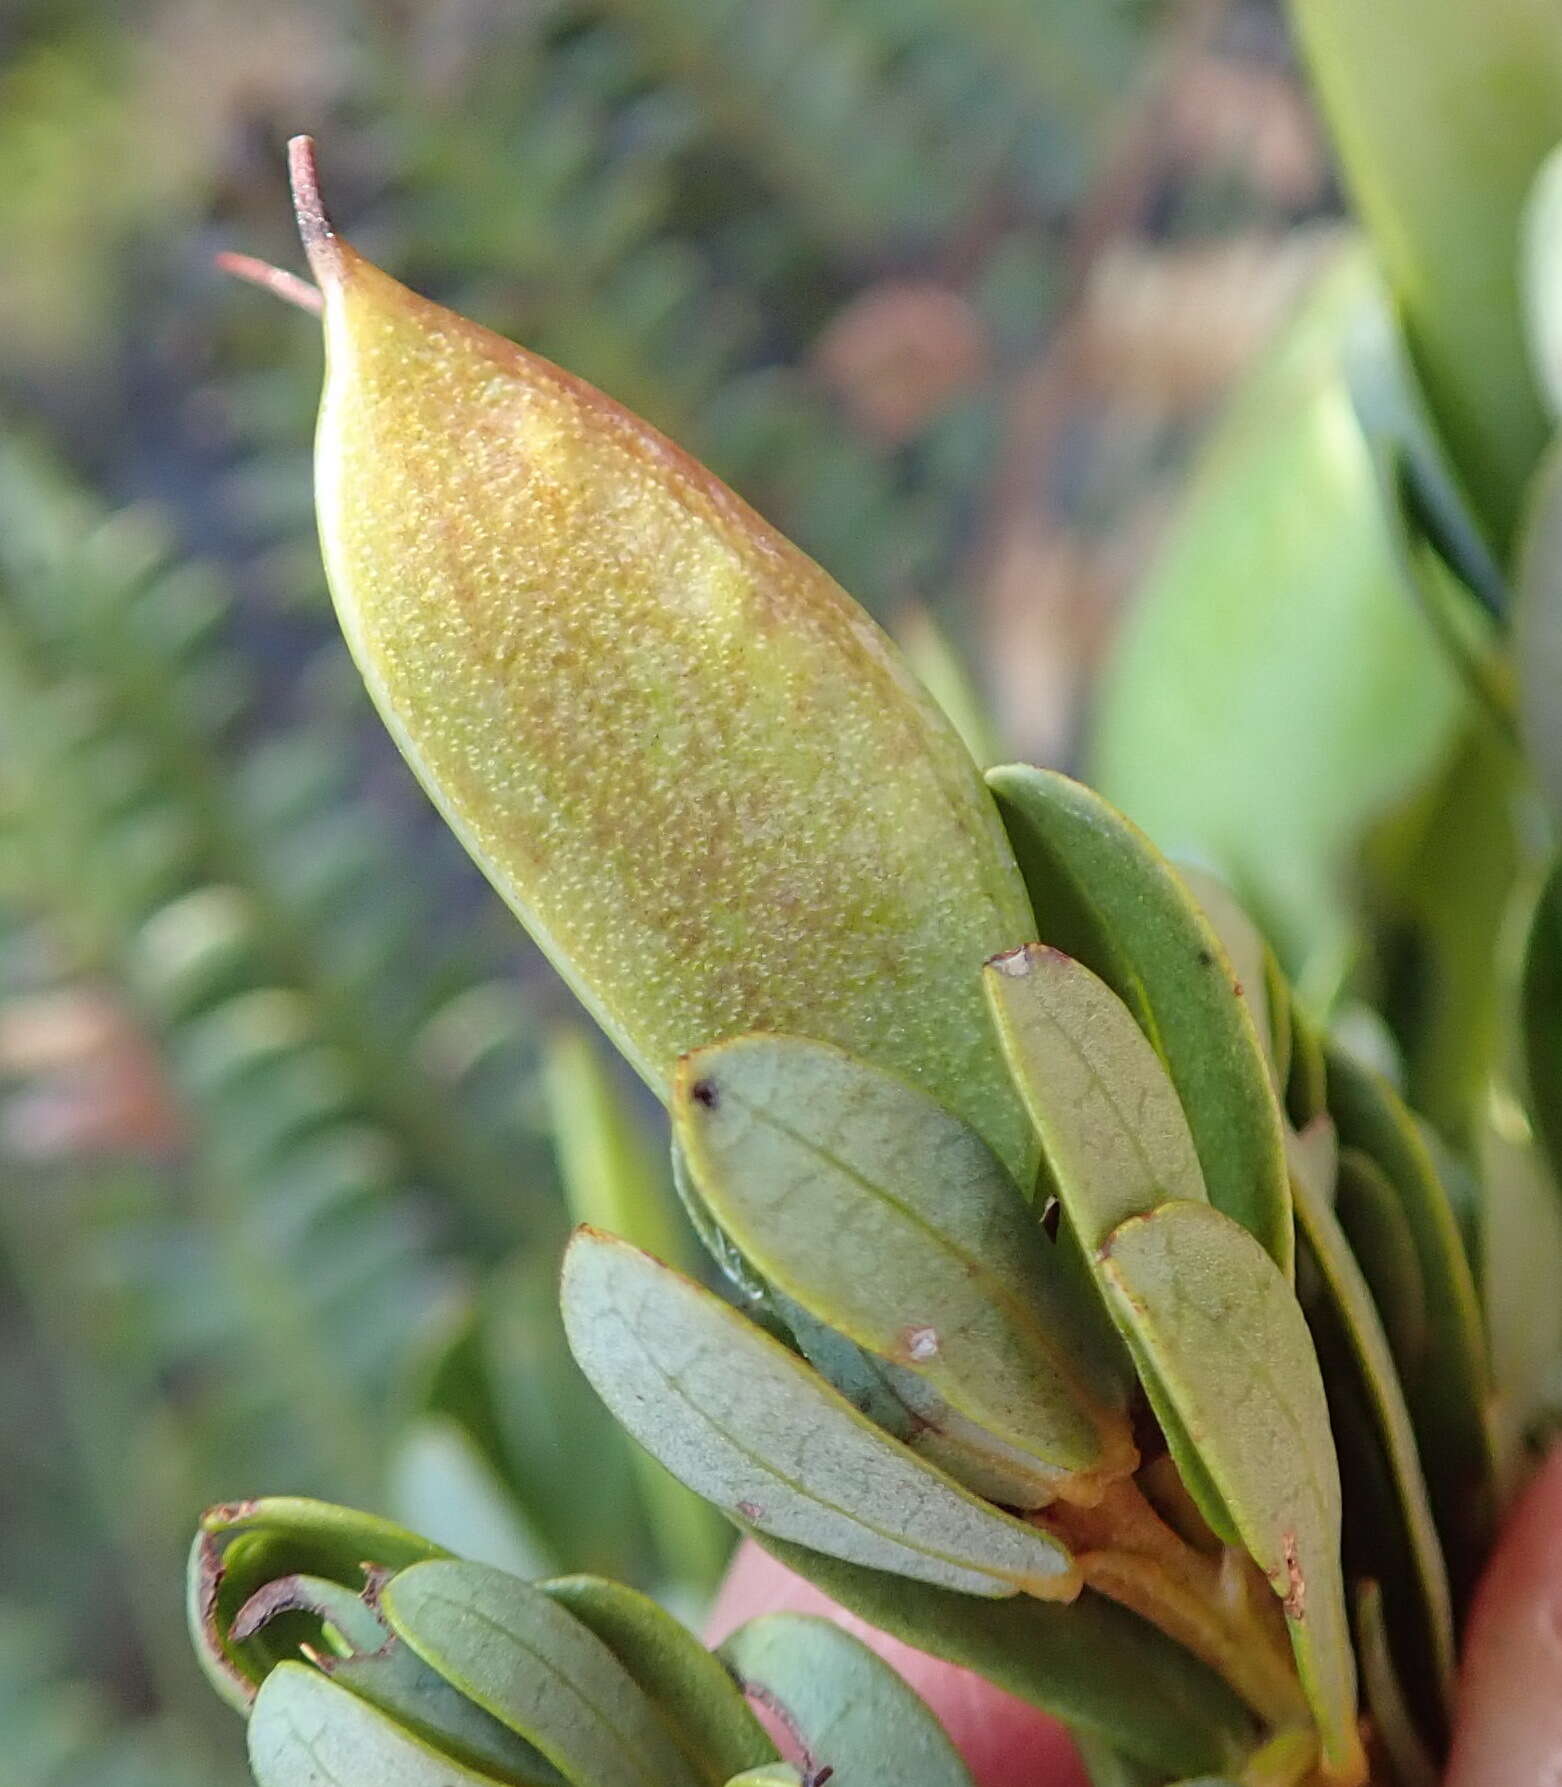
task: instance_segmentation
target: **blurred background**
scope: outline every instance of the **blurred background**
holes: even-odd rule
[[[553,1317],[553,1265],[568,1222],[638,1176],[664,1251],[687,1247],[665,1192],[657,1116],[574,1022],[568,999],[429,812],[370,715],[333,629],[312,530],[309,453],[321,347],[309,319],[213,271],[224,248],[298,267],[281,157],[288,134],[315,133],[335,216],[361,249],[410,284],[575,369],[679,438],[825,565],[892,630],[968,724],[977,753],[1079,765],[1100,664],[1151,565],[1220,399],[1339,244],[1338,197],[1275,5],[1237,0],[0,0],[0,1712],[5,1778],[32,1787],[218,1787],[244,1779],[241,1726],[204,1687],[182,1634],[182,1559],[202,1505],[259,1491],[313,1493],[389,1512],[464,1550],[525,1570],[604,1568],[695,1610],[722,1563],[721,1528],[630,1452],[571,1371]]]

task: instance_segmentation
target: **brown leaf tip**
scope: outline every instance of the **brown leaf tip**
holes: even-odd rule
[[[314,140],[307,135],[297,135],[288,142],[288,163],[294,208],[301,239],[312,269],[323,284],[340,277],[342,270],[342,250],[335,231],[325,210],[321,196]]]

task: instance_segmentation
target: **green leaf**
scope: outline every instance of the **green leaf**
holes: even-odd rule
[[[1532,486],[1517,573],[1518,597],[1514,620],[1513,656],[1519,680],[1519,709],[1525,744],[1553,813],[1562,813],[1562,701],[1557,700],[1562,684],[1562,447],[1552,448]]]
[[[1162,1787],[1164,1771],[1153,1770],[1143,1763],[1122,1755],[1104,1741],[1087,1731],[1081,1730],[1070,1733],[1091,1787]]]
[[[249,1759],[258,1787],[362,1787],[369,1781],[376,1787],[496,1787],[496,1777],[471,1770],[430,1748],[367,1703],[303,1663],[282,1662],[268,1675],[256,1698],[247,1731]]]
[[[733,1773],[773,1763],[774,1747],[722,1665],[675,1617],[647,1596],[607,1578],[574,1574],[535,1585],[604,1642],[663,1716],[673,1736],[703,1779],[718,1787]]]
[[[1426,1365],[1430,1336],[1426,1292],[1412,1230],[1393,1186],[1372,1158],[1358,1149],[1340,1151],[1334,1201],[1335,1215],[1368,1286],[1391,1350],[1396,1373],[1402,1383],[1418,1380]]]
[[[1373,1160],[1393,1189],[1410,1228],[1425,1294],[1429,1335],[1423,1370],[1403,1380],[1456,1601],[1470,1588],[1490,1541],[1495,1513],[1493,1444],[1486,1417],[1489,1388],[1484,1332],[1473,1278],[1452,1210],[1430,1153],[1413,1119],[1387,1082],[1336,1048],[1328,1059],[1329,1108],[1343,1149],[1356,1148]]]
[[[1355,945],[1358,845],[1369,828],[1428,774],[1443,753],[1462,700],[1458,682],[1426,624],[1405,596],[1388,551],[1378,490],[1342,370],[1343,343],[1361,306],[1373,301],[1378,279],[1363,244],[1356,241],[1331,257],[1235,397],[1199,460],[1173,526],[1127,612],[1097,693],[1087,778],[1174,856],[1209,863],[1251,910],[1316,1010],[1331,999]]]
[[[1268,944],[1228,886],[1217,877],[1183,862],[1176,871],[1219,939],[1231,963],[1238,997],[1247,1005],[1278,1096],[1283,1094],[1285,1082],[1277,1026],[1283,1023],[1289,1048],[1288,989]]]
[[[1562,108],[1562,63],[1553,11],[1530,0],[1487,0],[1479,6],[1421,4],[1421,0],[1294,0],[1297,33],[1353,199],[1405,315],[1407,338],[1442,433],[1500,547],[1508,545],[1520,489],[1544,438],[1544,423],[1523,338],[1516,266],[1521,212],[1536,170],[1557,139]]]
[[[576,1221],[604,1228],[687,1270],[694,1269],[692,1239],[677,1215],[663,1160],[646,1145],[623,1093],[610,1077],[589,1034],[572,1027],[553,1036],[546,1061],[549,1107],[567,1204]],[[711,1590],[727,1558],[730,1536],[719,1517],[643,1452],[633,1454],[643,1507],[657,1546],[658,1574],[701,1595]]]
[[[517,1781],[544,1787],[559,1787],[561,1777],[529,1742],[467,1698],[383,1627],[381,1647],[374,1649],[359,1648],[346,1657],[324,1655],[319,1666],[332,1681],[379,1709],[403,1728],[444,1755],[504,1781]]]
[[[793,1765],[779,1761],[762,1765],[734,1776],[726,1783],[724,1787],[802,1787],[803,1777]]]
[[[574,1787],[697,1787],[696,1777],[648,1700],[610,1649],[545,1593],[489,1566],[443,1560],[415,1566],[397,1575],[382,1592],[382,1609],[393,1630],[433,1669],[479,1707],[534,1745]]]
[[[1117,1317],[1151,1359],[1249,1552],[1281,1599],[1302,1679],[1330,1765],[1348,1777],[1361,1759],[1355,1727],[1355,1675],[1340,1566],[1341,1488],[1321,1375],[1302,1309],[1271,1259],[1244,1229],[1208,1205],[1178,1201],[1129,1219],[1113,1232],[1100,1252],[1103,1280]]]
[[[1008,1508],[1027,1510],[1042,1507],[1055,1498],[1057,1473],[958,1414],[921,1376],[871,1354],[780,1292],[773,1292],[773,1307],[790,1329],[800,1351],[823,1377],[876,1425],[983,1498]]]
[[[1452,1692],[1455,1662],[1453,1618],[1446,1570],[1410,1416],[1393,1356],[1368,1283],[1329,1204],[1325,1187],[1304,1169],[1293,1174],[1293,1191],[1299,1226],[1316,1265],[1347,1348],[1388,1469],[1413,1566],[1430,1650],[1437,1678],[1436,1690],[1446,1704]]]
[[[1038,1530],[987,1505],[881,1432],[798,1358],[707,1291],[613,1237],[583,1229],[572,1241],[563,1264],[563,1306],[566,1329],[577,1359],[607,1405],[630,1432],[677,1476],[743,1525],[881,1568],[987,1597],[1025,1592],[1064,1599],[1078,1591],[1078,1578],[1065,1551]]]
[[[1536,901],[1525,947],[1520,994],[1521,1033],[1528,1108],[1558,1183],[1562,1183],[1562,861],[1561,857],[1549,870]],[[1556,465],[1557,612],[1558,676],[1547,699],[1558,712],[1556,794],[1562,798],[1562,704],[1555,699],[1562,690],[1562,455]]]
[[[1122,1221],[1171,1200],[1206,1201],[1205,1183],[1184,1112],[1161,1061],[1122,1000],[1084,964],[1046,945],[1032,945],[995,959],[984,969],[984,982],[1005,1055],[1041,1141],[1050,1176],[1086,1249],[1093,1253]]]
[[[1351,395],[1387,505],[1404,511],[1389,517],[1391,534],[1402,529],[1408,538],[1423,534],[1452,572],[1489,610],[1500,613],[1508,601],[1505,578],[1429,410],[1420,379],[1403,340],[1399,320],[1386,293],[1378,290],[1361,306],[1353,322],[1345,355]]]
[[[276,1664],[296,1653],[290,1643],[277,1644],[263,1632],[237,1644],[228,1636],[235,1615],[259,1589],[279,1578],[304,1574],[328,1578],[358,1590],[366,1562],[390,1569],[446,1554],[441,1547],[389,1521],[343,1507],[299,1497],[274,1497],[217,1505],[204,1514],[189,1557],[186,1591],[187,1619],[199,1662],[216,1692],[240,1711],[248,1710],[256,1687]]]
[[[1438,1772],[1417,1731],[1392,1656],[1384,1613],[1381,1587],[1374,1581],[1363,1581],[1356,1590],[1354,1600],[1363,1691],[1375,1732],[1390,1760],[1398,1787],[1437,1787]]]
[[[1250,1229],[1289,1275],[1293,1240],[1280,1116],[1259,1035],[1236,989],[1230,962],[1194,899],[1153,845],[1113,808],[1081,785],[1053,772],[1011,765],[988,775],[1045,932],[1045,940],[1085,963],[1125,1002],[1163,1060],[1186,1113],[1211,1202]]]
[[[675,1122],[686,1158],[716,1219],[766,1277],[842,1334],[924,1379],[959,1414],[1062,1474],[1123,1474],[1135,1458],[1119,1387],[1098,1370],[1087,1380],[1077,1337],[1080,1287],[1065,1281],[1058,1255],[996,1157],[972,1129],[916,1089],[829,1046],[780,1036],[760,1036],[697,1051],[680,1062],[674,1093]]]
[[[1379,1001],[1402,1052],[1407,1102],[1457,1147],[1469,1150],[1479,1124],[1487,1082],[1502,1063],[1507,1021],[1501,992],[1510,969],[1497,960],[1497,947],[1530,846],[1520,835],[1528,778],[1510,735],[1480,714],[1473,714],[1446,763],[1414,800],[1385,822],[1373,840],[1368,864],[1377,930],[1389,939],[1391,975]]]
[[[895,1577],[762,1535],[764,1548],[839,1604],[874,1626],[935,1657],[976,1671],[1001,1688],[1072,1726],[1092,1731],[1114,1747],[1172,1776],[1231,1766],[1251,1748],[1255,1730],[1251,1715],[1223,1682],[1179,1645],[1136,1616],[1088,1590],[1067,1608],[1023,1598],[994,1603]]]
[[[778,1612],[746,1623],[721,1646],[721,1657],[747,1689],[761,1689],[765,1704],[779,1708],[815,1770],[830,1767],[848,1787],[971,1787],[971,1777],[946,1733],[926,1705],[888,1664],[834,1622],[815,1616]]]
[[[533,1577],[554,1566],[548,1548],[477,1442],[463,1424],[447,1414],[430,1413],[413,1420],[397,1441],[389,1466],[389,1497],[398,1515],[457,1555],[494,1565],[524,1578]]]
[[[694,1269],[687,1231],[677,1218],[663,1160],[639,1130],[627,1098],[610,1073],[591,1035],[579,1025],[559,1027],[550,1037],[545,1059],[548,1116],[567,1204],[576,1222],[610,1230],[683,1269]]]
[[[1044,1161],[1073,1229],[1093,1256],[1120,1222],[1172,1199],[1203,1201],[1205,1185],[1181,1106],[1157,1055],[1120,999],[1084,965],[1047,946],[1035,945],[996,959],[984,972],[986,989],[1005,1054],[1042,1142]],[[1154,1362],[1127,1336],[1138,1370],[1187,1488],[1215,1533],[1235,1544],[1237,1534],[1169,1397],[1165,1394]]]
[[[1493,1094],[1491,1117],[1481,1140],[1480,1265],[1495,1391],[1493,1416],[1504,1488],[1514,1485],[1528,1465],[1535,1418],[1555,1409],[1562,1384],[1562,1298],[1557,1295],[1557,1261],[1562,1258],[1562,1200],[1558,1199],[1555,1179],[1514,1103],[1501,1092]]]
[[[1546,158],[1535,179],[1526,202],[1523,224],[1522,286],[1530,354],[1539,387],[1554,419],[1562,420],[1562,144]]]

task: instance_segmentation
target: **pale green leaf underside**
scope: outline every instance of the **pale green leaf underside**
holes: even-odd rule
[[[1340,1565],[1341,1492],[1323,1384],[1305,1317],[1273,1261],[1243,1228],[1205,1204],[1179,1202],[1125,1222],[1109,1239],[1102,1253],[1103,1281],[1117,1316],[1157,1366],[1162,1381],[1250,1552],[1283,1602],[1301,1675],[1329,1760],[1344,1768],[1356,1756],[1354,1663]]]
[[[608,1578],[575,1574],[536,1585],[606,1644],[653,1703],[664,1710],[673,1733],[702,1776],[718,1787],[732,1774],[773,1761],[774,1748],[726,1670],[683,1624],[651,1598]]]
[[[1161,1061],[1125,1004],[1088,967],[1048,945],[1031,945],[990,962],[983,975],[1006,1057],[1041,1141],[1050,1176],[1086,1249],[1094,1251],[1121,1222],[1171,1199],[1206,1202],[1205,1184],[1185,1114]]]
[[[1213,1672],[1147,1622],[1088,1590],[1068,1607],[1020,1597],[1001,1602],[984,1601],[871,1570],[766,1536],[765,1549],[836,1602],[876,1627],[931,1655],[976,1671],[1008,1692],[1155,1768],[1165,1777],[1230,1766],[1250,1749],[1255,1734],[1252,1716]]]
[[[723,1644],[720,1654],[742,1683],[758,1686],[785,1711],[816,1769],[830,1766],[846,1787],[971,1787],[970,1775],[936,1717],[899,1675],[864,1645],[833,1622],[816,1616],[778,1612],[749,1622]]]
[[[385,1589],[381,1603],[388,1621],[409,1646],[465,1696],[535,1746],[576,1787],[701,1787],[646,1695],[607,1646],[543,1591],[486,1565],[437,1560],[400,1573]]]
[[[762,1035],[696,1052],[680,1069],[675,1109],[678,1133],[707,1205],[760,1271],[820,1318],[871,1351],[919,1373],[958,1413],[1059,1470],[1089,1470],[1102,1458],[1098,1419],[1071,1360],[1072,1299],[1034,1214],[991,1151],[970,1127],[909,1085],[824,1044]]]
[[[1294,1242],[1280,1116],[1260,1038],[1218,938],[1177,874],[1143,834],[1102,798],[1065,776],[1024,766],[1005,766],[987,774],[1036,909],[1043,939],[1085,963],[1123,999],[1165,1063],[1192,1131],[1210,1202],[1250,1228],[1289,1276]]]
[[[247,1735],[250,1764],[258,1787],[362,1787],[370,1780],[378,1787],[497,1787],[493,1777],[462,1767],[426,1746],[374,1708],[303,1663],[281,1663],[266,1677],[251,1711]]]
[[[1070,1559],[1053,1540],[981,1501],[872,1425],[805,1363],[708,1292],[615,1238],[582,1230],[567,1251],[563,1281],[563,1311],[571,1346],[586,1375],[621,1423],[676,1476],[747,1526],[862,1563],[977,1595],[1001,1597],[1019,1591],[1066,1599],[1078,1586]]]

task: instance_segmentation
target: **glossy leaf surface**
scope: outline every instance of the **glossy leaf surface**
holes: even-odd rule
[[[1538,166],[1562,134],[1562,41],[1549,0],[1492,0],[1478,8],[1393,0],[1362,7],[1349,0],[1292,0],[1298,34],[1346,179],[1400,306],[1442,430],[1500,545],[1509,541],[1522,484],[1543,442],[1544,423],[1523,336],[1517,266],[1521,211]]]
[[[1210,864],[1245,902],[1311,999],[1327,1000],[1345,966],[1358,916],[1354,857],[1364,833],[1436,765],[1458,712],[1462,693],[1437,641],[1402,589],[1387,541],[1373,468],[1344,373],[1345,346],[1363,306],[1382,300],[1365,245],[1356,242],[1328,261],[1233,399],[1197,464],[1171,528],[1123,621],[1097,692],[1087,778],[1173,856]]]
[[[973,1496],[880,1431],[800,1359],[708,1292],[612,1237],[581,1230],[566,1253],[562,1294],[566,1329],[577,1359],[603,1399],[633,1435],[677,1476],[745,1526],[891,1571],[985,1597],[1027,1592],[1065,1600],[1078,1591],[1078,1579],[1065,1552],[1043,1534]]]

